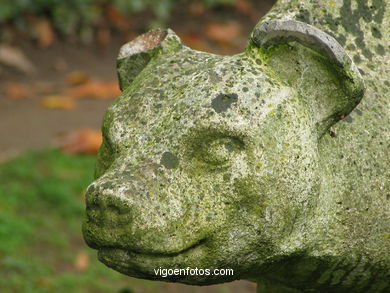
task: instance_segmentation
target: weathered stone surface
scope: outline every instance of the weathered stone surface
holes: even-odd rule
[[[99,251],[99,259],[107,265],[130,276],[194,284],[210,284],[239,279],[249,279],[259,283],[259,292],[390,292],[390,157],[389,52],[390,18],[388,5],[383,0],[361,1],[293,1],[281,0],[254,30],[246,52],[233,56],[220,56],[195,51],[183,45],[173,31],[154,31],[125,46],[118,61],[118,72],[123,92],[108,110],[103,123],[104,140],[96,169],[96,180],[89,186],[87,194],[87,217],[82,231],[88,244]],[[155,275],[154,269],[161,268],[234,268],[235,276],[177,276],[166,279]]]

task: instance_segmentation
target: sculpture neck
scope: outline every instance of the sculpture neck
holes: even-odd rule
[[[307,23],[316,27],[333,36],[342,46],[358,67],[364,79],[367,88],[361,104],[366,111],[384,106],[384,100],[378,97],[386,96],[387,92],[382,85],[387,82],[390,63],[390,34],[390,3],[386,0],[326,0],[322,1],[310,0],[278,0],[270,12],[260,22],[275,19],[293,19]],[[325,261],[313,258],[300,261],[285,261],[268,268],[264,274],[259,274],[258,293],[278,292],[283,293],[300,293],[300,290],[285,287],[282,283],[298,288],[305,284],[305,280],[318,281],[321,276],[318,272],[326,272],[325,277],[335,275],[335,279],[350,278],[360,279],[371,274],[368,258],[350,254],[352,245],[344,246],[345,237],[354,238],[348,234],[342,234],[343,237],[334,237],[331,233],[325,241],[324,256],[328,254],[326,249],[333,247],[336,252],[334,260]],[[336,199],[340,194],[336,192],[330,196],[325,191],[319,195],[317,215],[334,215],[334,211],[325,207],[332,207],[328,202]],[[330,216],[330,222],[322,221],[327,224],[323,230],[336,232],[344,228]],[[352,219],[347,209],[340,213],[339,218],[347,219],[351,222],[359,222],[359,213]],[[367,233],[365,247],[377,247],[377,241]],[[334,176],[344,176],[341,172],[326,178],[326,186],[330,186],[336,182]],[[360,126],[343,124],[338,129],[352,129],[355,136]],[[351,141],[339,139],[337,152],[347,152],[344,142]],[[372,275],[371,279],[367,279],[367,284],[382,279],[388,279],[388,275],[378,276]],[[380,129],[370,120],[364,120],[366,127]],[[360,289],[354,284],[353,292],[366,292],[362,285]],[[322,231],[318,232],[319,237],[315,238],[316,230],[310,234],[312,239],[320,239]],[[355,202],[348,199],[348,193],[343,194],[345,202]],[[382,256],[372,253],[372,258],[382,258]],[[385,213],[375,206],[378,214]],[[341,254],[348,258],[340,260]],[[278,276],[284,276],[285,280],[281,280]],[[335,185],[333,190],[326,188],[333,191],[339,186]],[[343,179],[348,183],[346,175]],[[371,210],[371,206],[367,205],[367,209]],[[384,225],[377,229],[384,229]],[[277,280],[272,282],[266,280]],[[363,228],[363,224],[358,226]],[[301,277],[297,276],[301,272]],[[347,275],[351,272],[351,276]]]
[[[259,270],[261,276],[256,280],[258,284],[257,293],[300,293],[307,292],[303,289],[311,288],[315,292],[353,292],[358,293],[367,292],[365,288],[376,281],[389,279],[385,270],[376,275],[371,274],[372,266],[367,258],[363,257],[352,257],[349,255],[342,256],[336,254],[335,256],[327,255],[320,256],[299,255],[291,256],[277,262],[270,264],[265,268]],[[351,282],[345,282],[346,279],[355,280],[365,280],[358,284]]]

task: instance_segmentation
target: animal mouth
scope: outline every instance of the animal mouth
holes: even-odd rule
[[[108,255],[110,252],[115,251],[120,251],[129,255],[135,255],[147,257],[153,257],[158,258],[165,257],[169,258],[170,257],[174,257],[185,254],[189,252],[194,250],[202,245],[206,242],[206,238],[205,238],[196,242],[190,246],[181,250],[172,252],[165,252],[147,251],[143,251],[135,249],[130,249],[122,247],[117,247],[111,246],[103,247],[99,249],[99,254]]]

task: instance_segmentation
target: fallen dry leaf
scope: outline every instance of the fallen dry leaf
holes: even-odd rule
[[[252,17],[254,14],[255,9],[253,8],[252,3],[251,3],[247,0],[235,0],[234,4],[236,9],[241,13],[248,16]]]
[[[97,40],[98,44],[102,47],[106,47],[109,45],[111,38],[111,34],[110,29],[106,28],[100,28],[97,32]]]
[[[17,82],[8,82],[5,84],[5,88],[4,92],[7,97],[13,99],[21,99],[29,97],[29,94],[31,94],[27,87]]]
[[[54,62],[52,65],[53,69],[59,72],[63,72],[67,70],[68,66],[68,65],[64,58],[60,57],[58,57]]]
[[[218,43],[223,44],[228,44],[230,43],[241,34],[242,28],[241,24],[239,22],[235,21],[229,21],[231,22],[223,23],[209,23],[205,25],[204,30],[205,35],[212,40]]]
[[[55,36],[54,32],[50,23],[47,18],[41,18],[34,21],[33,24],[35,30],[37,35],[38,45],[42,48],[48,48],[54,42]]]
[[[88,267],[90,262],[89,256],[83,251],[77,254],[74,264],[74,267],[77,272],[81,272],[85,271]]]
[[[203,3],[199,2],[191,2],[190,7],[189,5],[189,10],[191,14],[199,16],[200,15],[204,14],[205,10],[205,5]]]
[[[68,96],[54,95],[48,95],[50,96],[43,97],[40,101],[40,105],[45,108],[56,109],[61,109],[70,110],[75,108],[76,106],[74,99]]]
[[[75,154],[97,154],[99,149],[102,142],[102,135],[100,130],[94,129],[90,129],[87,128],[75,130],[67,134],[63,137],[59,147],[65,152]]]
[[[85,84],[89,79],[89,77],[85,72],[77,70],[75,71],[73,71],[68,74],[67,73],[66,80],[67,84],[74,86],[76,85]]]
[[[26,57],[22,51],[14,47],[9,46],[0,44],[0,64],[3,64],[25,73],[31,73],[35,72],[35,68],[28,58]]]
[[[121,92],[117,81],[89,81],[84,84],[77,86],[66,91],[66,94],[72,97],[77,98],[84,98],[107,99],[112,99],[118,96]]]
[[[105,5],[104,10],[103,8],[104,15],[110,24],[121,30],[126,30],[129,26],[129,18],[127,17],[112,5]]]
[[[50,95],[56,93],[58,89],[56,85],[53,82],[41,80],[37,80],[30,84],[29,88],[30,88],[32,93],[34,94],[38,94],[42,96]]]

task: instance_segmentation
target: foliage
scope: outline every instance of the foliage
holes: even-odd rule
[[[23,31],[27,31],[30,29],[26,20],[29,16],[42,17],[49,19],[55,29],[60,33],[64,35],[79,34],[86,34],[91,33],[92,28],[97,25],[103,20],[106,7],[112,7],[122,15],[127,16],[134,13],[149,12],[153,12],[156,22],[163,23],[168,19],[175,5],[181,3],[186,5],[192,2],[185,0],[178,1],[170,0],[115,0],[111,1],[105,0],[70,0],[66,1],[60,0],[2,0],[0,3],[0,23],[10,22],[14,23]],[[223,4],[231,4],[234,0],[200,0],[202,4],[210,8],[216,5]]]

